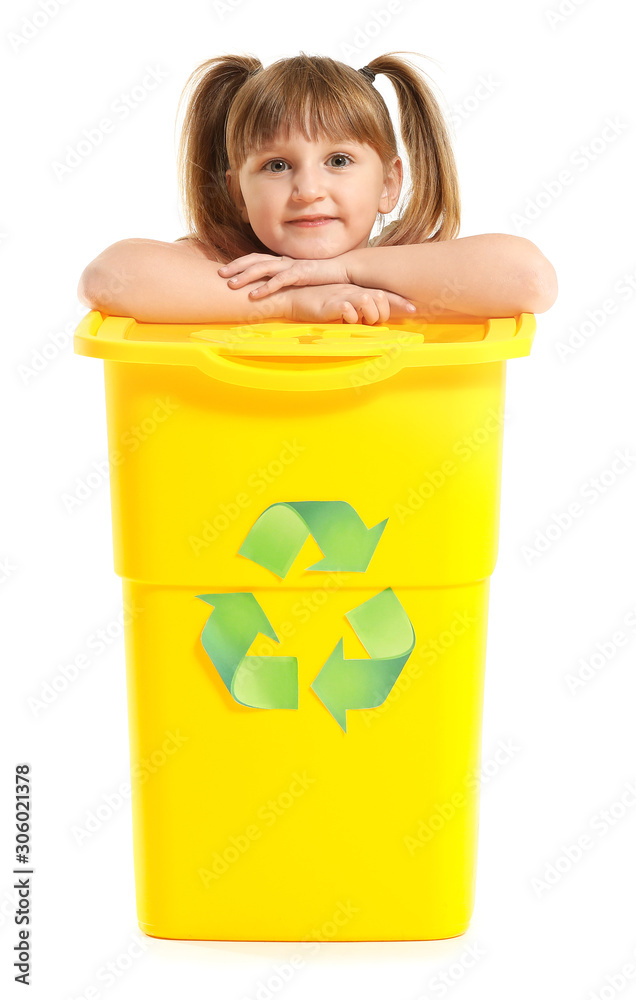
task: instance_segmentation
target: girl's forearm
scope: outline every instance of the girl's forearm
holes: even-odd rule
[[[350,282],[367,287],[382,288],[408,297],[418,308],[418,312],[434,316],[504,317],[526,312],[540,313],[550,308],[557,296],[557,279],[552,266],[533,243],[525,238],[499,234],[485,234],[452,240],[413,245],[361,248],[342,255]]]
[[[87,266],[80,279],[77,296],[88,306],[111,315],[133,317],[139,322],[162,323],[259,323],[287,317],[290,296],[286,288],[271,294],[262,300],[249,299],[249,292],[263,283],[258,279],[236,289],[229,288],[226,280],[217,274],[219,263],[196,256],[173,244],[150,240],[124,240],[108,248]]]

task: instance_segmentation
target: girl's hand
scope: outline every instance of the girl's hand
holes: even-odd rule
[[[252,253],[235,259],[217,270],[220,276],[229,279],[227,283],[229,288],[237,288],[261,278],[269,276],[269,281],[248,293],[251,299],[259,300],[285,286],[297,286],[320,285],[349,282],[343,255],[325,259],[295,259],[287,256],[277,257],[268,254]]]
[[[373,289],[346,283],[334,283],[315,287],[302,287],[286,289],[283,293],[285,297],[285,317],[288,321],[325,323],[330,322],[355,323],[364,322],[370,325],[386,323],[389,319],[411,317],[415,315],[415,309],[409,309],[409,300],[397,294],[380,289]]]

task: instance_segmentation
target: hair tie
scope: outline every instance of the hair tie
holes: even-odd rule
[[[372,84],[375,79],[376,75],[372,69],[367,65],[366,65],[358,70],[358,72],[362,73]]]

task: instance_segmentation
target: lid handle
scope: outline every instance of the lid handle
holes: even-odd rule
[[[392,356],[388,354],[342,359],[328,360],[324,358],[313,360],[293,356],[289,360],[257,358],[222,355],[213,350],[198,351],[197,363],[199,368],[211,377],[233,384],[253,388],[296,391],[356,388],[389,378],[403,367],[402,351],[397,350]]]

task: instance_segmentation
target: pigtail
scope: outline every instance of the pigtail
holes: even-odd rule
[[[396,91],[400,118],[400,131],[409,160],[411,183],[410,197],[399,218],[388,226],[371,242],[373,246],[410,244],[448,240],[456,236],[460,227],[460,193],[456,164],[443,113],[431,87],[423,77],[423,71],[405,59],[395,58],[400,54],[392,52],[378,57],[367,64],[374,73],[382,73],[389,77]]]
[[[229,109],[238,92],[251,75],[263,69],[259,59],[249,56],[227,55],[212,58],[199,65],[188,78],[179,101],[179,109],[185,95],[190,92],[180,138],[178,157],[178,184],[187,229],[213,258],[224,262],[254,251],[267,252],[248,224],[244,222],[227,189],[225,172],[229,167],[226,145],[226,126]]]

